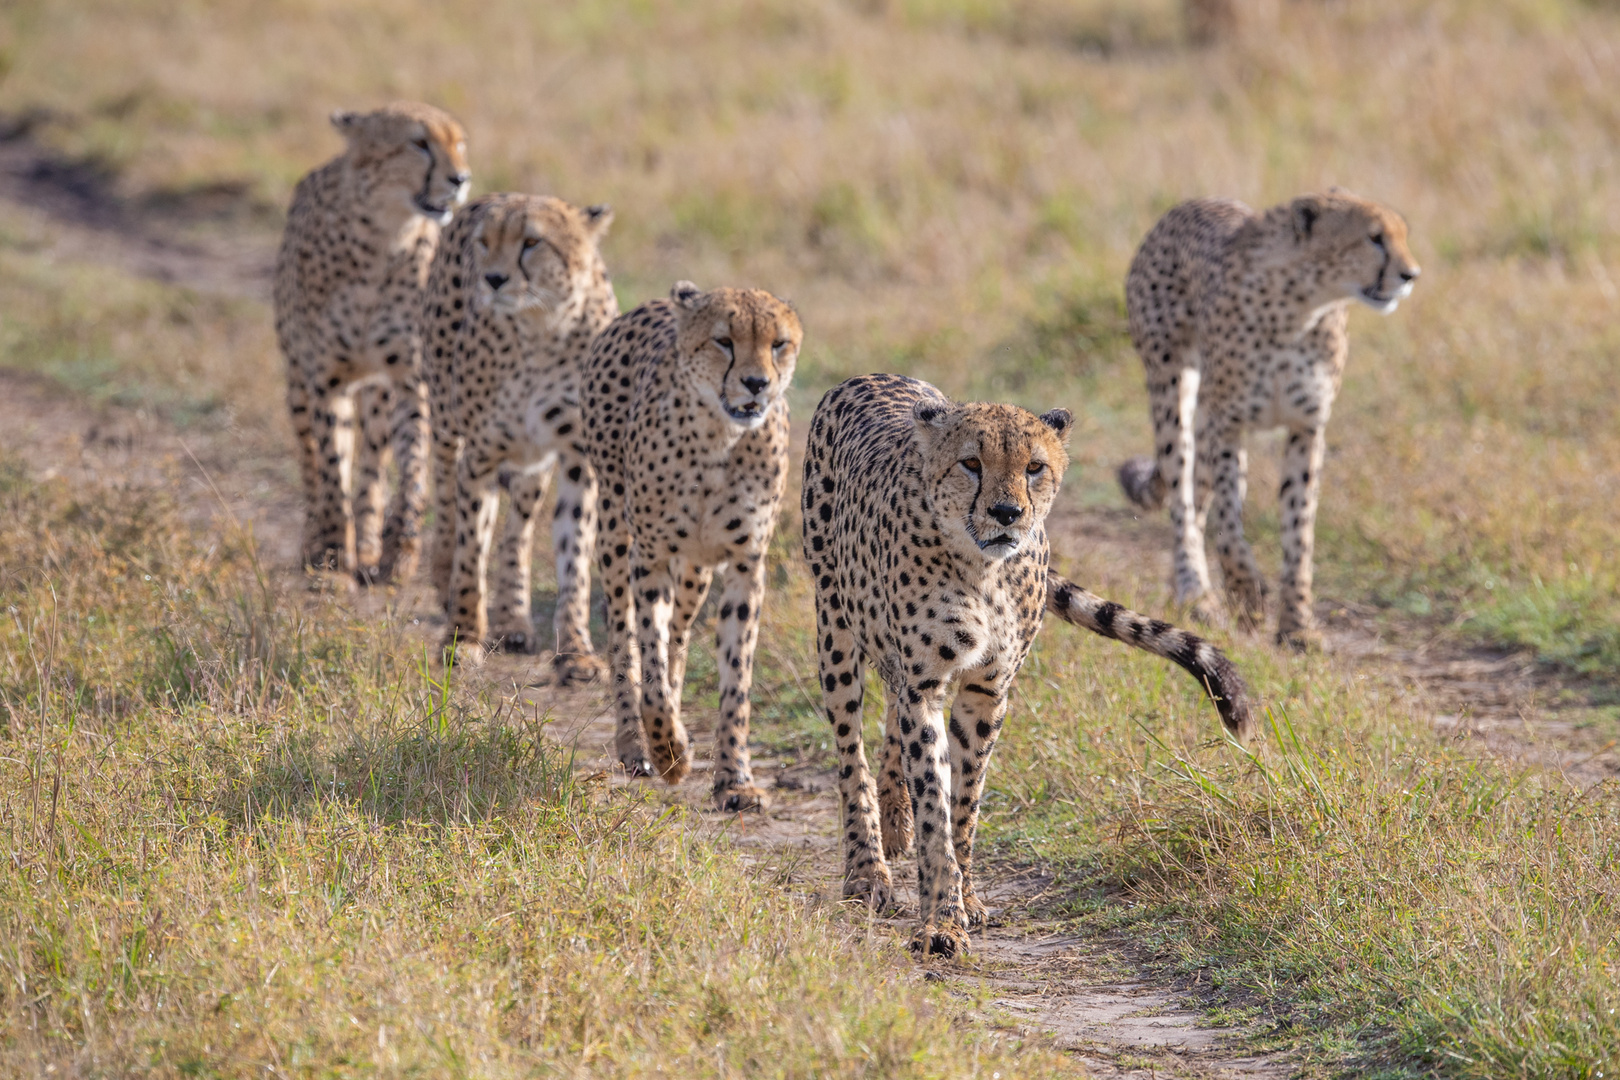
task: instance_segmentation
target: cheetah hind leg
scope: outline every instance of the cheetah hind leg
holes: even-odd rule
[[[558,653],[552,659],[553,685],[562,686],[585,685],[605,679],[609,670],[608,665],[603,658],[593,653]]]
[[[714,788],[712,794],[713,801],[716,809],[722,812],[743,812],[752,811],[761,812],[769,807],[771,801],[769,795],[762,789],[750,783]]]
[[[910,794],[905,782],[902,745],[897,732],[886,732],[878,781],[879,811],[883,851],[886,859],[893,859],[907,854],[911,849],[914,836],[913,811]]]

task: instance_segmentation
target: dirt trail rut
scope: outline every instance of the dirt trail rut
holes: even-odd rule
[[[1099,1076],[1283,1077],[1293,1070],[1283,1059],[1246,1057],[1229,1047],[1236,1033],[1201,1026],[1186,994],[1131,967],[1109,943],[1063,934],[1031,913],[1051,881],[1038,870],[992,865],[980,868],[993,925],[974,939],[974,952],[964,963],[918,965],[917,977],[942,982],[1002,1027],[1050,1038]],[[20,456],[37,475],[94,478],[173,491],[199,526],[222,514],[253,527],[269,564],[284,571],[293,603],[300,508],[289,454],[226,429],[176,431],[155,418],[125,409],[88,407],[40,381],[0,368],[0,450]],[[1365,611],[1330,601],[1323,604],[1330,652],[1407,696],[1441,724],[1476,734],[1498,752],[1537,758],[1586,783],[1614,773],[1616,758],[1570,740],[1543,706],[1569,687],[1519,656],[1466,651],[1425,641],[1415,631],[1396,635]],[[241,245],[165,241],[158,220],[20,138],[0,140],[0,199],[51,220],[55,251],[64,259],[103,258],[147,275],[191,287],[264,298],[273,239],[260,233]],[[689,720],[700,759],[691,779],[680,788],[649,787],[656,797],[689,804],[777,880],[824,905],[841,902],[835,776],[827,770],[761,756],[755,771],[774,801],[762,814],[718,815],[706,810],[705,757],[711,736],[704,710],[693,708]],[[476,676],[552,713],[552,735],[577,748],[579,767],[613,776],[612,721],[600,687],[564,690],[534,685],[548,658],[496,657]],[[1170,550],[1163,523],[1139,520],[1126,511],[1064,508],[1051,521],[1056,547],[1100,579],[1160,572],[1142,565],[1142,552]],[[429,626],[442,621],[419,586],[396,599]],[[906,913],[874,924],[901,947],[910,928]],[[894,872],[913,916],[915,868],[902,860]],[[1526,724],[1540,724],[1536,738],[1525,737]]]

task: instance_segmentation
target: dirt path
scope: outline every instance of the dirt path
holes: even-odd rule
[[[941,981],[1004,1027],[1049,1037],[1100,1076],[1283,1077],[1292,1071],[1286,1060],[1247,1058],[1227,1048],[1237,1033],[1201,1027],[1185,993],[1146,977],[1107,942],[1065,935],[1030,913],[1051,882],[1038,871],[990,865],[983,888],[993,919],[965,965],[918,967],[918,976]],[[0,449],[21,457],[38,476],[63,475],[171,490],[199,526],[224,513],[254,528],[268,561],[293,582],[301,513],[290,460],[224,426],[178,432],[150,416],[123,408],[91,408],[34,379],[0,369]],[[1561,767],[1575,782],[1592,782],[1620,768],[1612,747],[1593,749],[1578,734],[1582,686],[1541,670],[1520,656],[1463,650],[1349,604],[1324,602],[1329,650],[1357,672],[1380,680],[1439,725],[1478,736],[1494,751]],[[67,259],[98,258],[189,287],[263,298],[273,238],[258,233],[243,244],[168,241],[163,213],[121,199],[109,183],[56,160],[21,136],[0,141],[0,199],[50,220],[55,251]],[[765,814],[707,818],[769,873],[823,904],[839,903],[838,811],[831,771],[762,757],[755,770],[775,801]],[[1066,504],[1051,521],[1056,547],[1092,583],[1163,581],[1167,576],[1167,526],[1117,510],[1082,510]],[[547,659],[495,657],[477,677],[516,692],[555,717],[554,736],[578,748],[580,767],[613,775],[612,726],[600,688],[564,691],[532,684]],[[708,760],[699,760],[693,779],[678,789],[653,788],[654,795],[704,809]],[[412,589],[405,600],[430,626],[437,619],[422,589]],[[904,942],[910,919],[876,920],[874,930]],[[693,710],[693,736],[701,759],[710,736],[703,710]],[[894,869],[904,888],[915,880],[914,866],[904,861]]]

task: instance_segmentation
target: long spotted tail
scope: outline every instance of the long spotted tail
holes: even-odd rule
[[[1159,620],[1152,619],[1100,597],[1054,573],[1048,571],[1046,609],[1067,622],[1172,661],[1190,673],[1202,685],[1219,712],[1226,728],[1238,741],[1246,743],[1254,733],[1256,725],[1248,687],[1233,663],[1218,648],[1196,635]]]

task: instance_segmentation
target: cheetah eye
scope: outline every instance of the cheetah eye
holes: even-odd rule
[[[714,343],[729,357],[733,355],[733,340],[728,336],[718,337],[713,339]]]
[[[960,460],[959,464],[970,473],[976,476],[981,473],[982,465],[980,459],[974,457]]]
[[[1037,475],[1045,469],[1045,463],[1038,461],[1030,461],[1026,467],[1026,473],[1031,476]]]
[[[522,243],[522,250],[526,252],[538,246],[540,242],[538,239],[531,237],[525,237]]]
[[[417,138],[411,141],[415,147],[431,156],[431,148],[429,142],[424,138]]]
[[[772,347],[773,352],[778,352],[787,347],[790,342],[786,340],[781,340],[773,342]]]
[[[1385,237],[1382,233],[1374,234],[1369,237],[1369,242],[1382,251],[1385,249]]]

